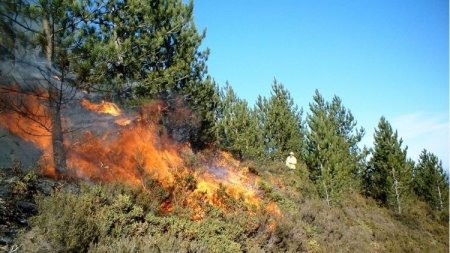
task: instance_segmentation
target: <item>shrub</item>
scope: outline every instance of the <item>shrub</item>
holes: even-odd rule
[[[80,192],[61,189],[50,196],[40,196],[36,198],[39,214],[30,220],[31,229],[23,232],[15,242],[23,252],[203,252],[391,252],[448,252],[448,223],[441,221],[448,213],[434,211],[423,202],[414,203],[415,208],[407,209],[403,215],[399,216],[354,192],[338,206],[328,206],[323,200],[319,199],[314,186],[308,178],[296,172],[285,170],[283,166],[272,164],[265,168],[256,168],[260,177],[258,192],[261,202],[259,207],[249,207],[241,200],[230,197],[225,188],[221,187],[215,194],[222,207],[216,207],[206,202],[201,194],[190,199],[200,210],[193,210],[186,206],[186,197],[196,184],[193,176],[187,173],[182,173],[175,179],[177,184],[170,189],[165,189],[156,181],[146,178],[142,189],[119,184],[82,184]],[[174,208],[171,212],[161,212],[161,203],[171,202]],[[276,203],[282,214],[265,209],[269,203]],[[192,220],[193,212],[202,211],[202,219],[197,221]],[[21,182],[31,182],[34,176],[21,178]]]
[[[17,175],[21,175],[19,180],[14,182],[12,186],[12,191],[15,195],[19,195],[15,197],[25,197],[25,195],[31,195],[36,192],[35,191],[35,185],[38,178],[38,176],[34,170],[31,170],[24,174],[21,172],[16,172]]]

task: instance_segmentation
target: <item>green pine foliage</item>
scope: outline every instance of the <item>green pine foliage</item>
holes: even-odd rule
[[[259,126],[257,117],[255,112],[249,108],[247,101],[240,99],[229,84],[227,83],[221,92],[221,101],[220,110],[217,123],[218,135],[218,141],[221,148],[229,151],[237,157],[241,159],[258,159],[262,157],[263,150],[262,141],[262,132]]]
[[[448,202],[449,186],[448,175],[445,173],[441,162],[436,155],[424,149],[420,155],[418,163],[414,169],[414,190],[417,195],[418,196],[429,204],[433,208],[437,210],[448,210]]]
[[[356,129],[356,122],[350,111],[343,106],[340,98],[334,97],[332,102],[326,102],[317,89],[310,107],[311,112],[307,117],[307,122],[309,130],[307,134],[307,156],[306,161],[310,171],[311,179],[315,182],[320,190],[320,195],[326,200],[328,204],[337,202],[347,193],[358,186],[358,174],[363,158],[363,156],[357,145],[360,141],[364,133],[363,129]]]
[[[186,4],[179,0],[163,0],[141,1],[136,0],[120,1],[97,1],[91,2],[91,6],[102,6],[99,15],[92,16],[92,21],[85,26],[85,47],[83,53],[90,56],[86,60],[90,62],[85,65],[84,74],[89,74],[89,81],[113,86],[112,88],[120,93],[126,85],[137,84],[135,94],[139,96],[156,95],[167,95],[173,92],[182,93],[187,89],[199,84],[206,72],[205,62],[209,51],[199,51],[201,42],[205,36],[205,32],[198,33],[193,20],[193,2]],[[92,65],[97,67],[92,69]]]
[[[280,83],[275,80],[273,81],[271,95],[268,99],[259,96],[256,105],[256,110],[263,133],[264,149],[264,153],[266,157],[272,160],[283,161],[291,150],[302,158],[303,156],[305,146],[304,135],[304,124],[301,117],[302,113],[302,110],[298,108],[290,94],[290,92]]]
[[[169,94],[162,100],[157,100],[164,105],[157,116],[161,117],[159,123],[170,137],[179,142],[188,142],[195,151],[198,151],[214,145],[217,140],[217,116],[220,99],[218,86],[209,76],[206,79],[197,85],[191,86],[188,93],[184,95],[178,94]],[[143,97],[128,101],[128,105],[140,107],[141,105],[145,105],[153,100],[149,97]]]
[[[67,77],[77,71],[81,61],[77,52],[83,48],[85,36],[82,28],[86,22],[90,22],[88,18],[99,14],[99,9],[94,6],[90,6],[81,1],[61,0],[15,1],[7,0],[0,3],[0,15],[2,22],[0,29],[2,36],[2,43],[1,41],[2,52],[1,57],[6,57],[10,60],[24,63],[28,66],[36,68],[44,75],[44,69],[42,65],[43,59],[47,60],[48,67],[54,68],[52,75],[57,75],[63,83]],[[47,82],[52,82],[42,77]]]
[[[397,131],[394,132],[389,122],[382,116],[374,135],[374,147],[368,167],[365,174],[365,190],[367,195],[374,198],[382,204],[391,207],[400,214],[405,207],[408,198],[411,192],[412,174],[413,164],[407,160],[407,148],[402,148],[402,139],[398,137]]]
[[[188,126],[189,132],[188,140],[194,149],[202,149],[207,147],[217,141],[217,129],[216,125],[217,113],[220,101],[219,90],[217,85],[209,76],[204,80],[200,81],[197,83],[192,83],[183,89],[182,93],[188,107],[199,120],[199,124]],[[172,107],[172,109],[177,109],[176,107]],[[168,114],[173,113],[170,110]],[[189,125],[189,119],[186,119]]]

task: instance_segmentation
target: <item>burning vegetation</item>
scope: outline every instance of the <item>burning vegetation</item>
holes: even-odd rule
[[[110,102],[106,102],[102,100],[101,103],[97,104],[93,103],[86,99],[82,99],[81,101],[81,105],[87,109],[98,113],[109,114],[113,116],[118,116],[122,114],[122,113],[119,107],[115,104]]]
[[[188,142],[175,141],[160,123],[167,107],[166,102],[158,101],[147,104],[134,113],[128,113],[110,102],[92,102],[85,97],[74,100],[62,108],[62,121],[67,162],[67,173],[61,174],[57,171],[52,158],[51,122],[45,100],[34,94],[22,94],[19,100],[14,94],[3,93],[9,100],[14,110],[4,110],[0,115],[0,126],[31,143],[43,153],[38,165],[43,174],[56,179],[50,183],[40,183],[33,171],[23,176],[7,178],[15,195],[0,211],[3,223],[15,218],[15,212],[22,212],[22,216],[33,216],[30,220],[31,228],[18,236],[16,241],[25,252],[38,250],[44,252],[72,251],[77,252],[120,252],[124,251],[157,252],[332,252],[337,248],[346,251],[369,252],[374,250],[382,252],[400,252],[405,249],[412,251],[421,245],[425,250],[437,247],[431,243],[435,237],[439,249],[448,249],[446,228],[437,221],[433,223],[411,216],[405,217],[416,223],[406,224],[393,218],[373,201],[368,200],[357,194],[342,203],[342,207],[331,207],[319,199],[317,190],[309,179],[305,167],[295,172],[286,170],[281,163],[248,166],[235,159],[229,153],[211,149],[194,152]],[[184,127],[192,114],[185,108],[173,110],[179,114],[169,115],[176,126]],[[34,191],[45,194],[33,200],[15,202],[19,195],[28,196]],[[433,228],[434,232],[425,236],[424,230]],[[425,212],[427,207],[422,206],[419,210]],[[416,243],[409,243],[412,235]],[[386,231],[393,235],[388,237]],[[62,177],[67,180],[58,181]]]
[[[160,1],[0,1],[1,39],[0,46],[0,158],[10,162],[0,173],[0,251],[47,252],[392,252],[448,252],[448,178],[436,156],[425,151],[416,166],[408,157],[401,139],[383,116],[375,132],[374,150],[359,149],[365,130],[358,127],[356,119],[337,96],[328,101],[316,90],[305,118],[285,86],[274,79],[269,98],[259,96],[253,108],[236,94],[230,84],[220,87],[208,73],[207,64],[209,50],[201,46],[206,33],[198,31],[194,22],[193,1],[168,0]],[[286,170],[283,161],[289,151],[300,155],[297,170]],[[35,169],[28,170],[12,162],[17,159],[34,165],[36,160],[25,156],[40,156]],[[26,229],[21,234],[11,230],[11,222]],[[120,101],[124,108],[108,101]]]
[[[179,143],[170,138],[156,122],[160,122],[161,102],[155,102],[142,107],[137,115],[125,115],[116,104],[109,102],[94,103],[85,98],[79,100],[79,104],[75,103],[63,113],[64,128],[70,133],[65,142],[68,171],[67,175],[58,175],[51,160],[52,149],[49,126],[43,126],[42,122],[48,122],[46,108],[35,96],[26,96],[21,105],[23,114],[16,111],[0,114],[1,124],[11,132],[32,143],[43,152],[39,165],[43,174],[56,178],[62,176],[102,182],[121,182],[147,190],[147,180],[154,180],[170,193],[160,207],[163,212],[170,213],[173,209],[173,202],[176,197],[177,204],[192,207],[194,220],[202,219],[204,202],[225,210],[231,207],[224,201],[225,197],[241,201],[250,208],[260,208],[261,194],[258,190],[258,176],[251,173],[228,153],[209,150],[195,155],[187,143]],[[182,200],[171,192],[180,185],[179,178],[188,180]],[[279,209],[270,205],[268,209],[276,215],[280,215]],[[84,125],[75,125],[79,120],[73,116],[83,119]],[[69,111],[78,107],[76,114]],[[36,115],[40,116],[39,120],[35,119]]]

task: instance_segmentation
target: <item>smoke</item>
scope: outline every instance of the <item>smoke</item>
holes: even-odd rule
[[[201,117],[190,109],[185,100],[183,96],[179,95],[172,99],[167,102],[168,106],[166,110],[163,115],[163,124],[168,130],[170,137],[179,142],[185,142],[189,141],[192,136],[201,125]]]
[[[241,168],[239,161],[234,160],[229,154],[209,150],[202,154],[194,154],[187,142],[179,142],[188,136],[191,127],[190,123],[195,123],[197,119],[194,113],[186,107],[182,98],[170,101],[154,100],[134,112],[127,112],[112,103],[101,100],[100,95],[78,92],[76,98],[66,103],[62,109],[64,130],[74,130],[65,132],[65,144],[69,177],[106,182],[117,181],[145,188],[148,179],[155,180],[172,194],[164,202],[161,208],[167,211],[172,210],[173,202],[190,206],[194,211],[193,219],[201,219],[205,211],[199,203],[208,203],[226,209],[228,204],[224,199],[228,197],[241,200],[249,206],[259,206],[260,198],[257,187],[258,177]],[[0,125],[6,128],[15,136],[31,143],[43,153],[38,163],[45,175],[56,176],[51,162],[52,148],[50,136],[39,133],[39,123],[19,114],[2,112],[0,116]],[[34,96],[27,96],[29,107],[34,108],[39,100]],[[26,125],[28,130],[34,134],[25,133],[16,125]],[[176,188],[183,193],[183,201],[179,202],[179,197]],[[23,156],[29,151],[23,150]],[[170,124],[165,128],[163,124]]]

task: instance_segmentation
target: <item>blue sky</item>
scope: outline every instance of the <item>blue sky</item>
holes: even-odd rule
[[[253,105],[258,95],[269,96],[274,77],[289,90],[296,103],[308,113],[314,90],[318,89],[328,101],[335,95],[340,97],[366,131],[363,143],[372,147],[374,129],[383,114],[399,133],[408,147],[410,157],[416,160],[421,150],[425,148],[439,156],[447,169],[449,162],[449,36],[448,1],[441,0],[377,1],[311,1],[289,0],[274,1],[238,0],[218,1],[196,0],[194,4],[195,21],[199,30],[207,29],[207,35],[202,45],[212,50],[208,61],[209,74],[222,86],[228,80],[238,95]]]

